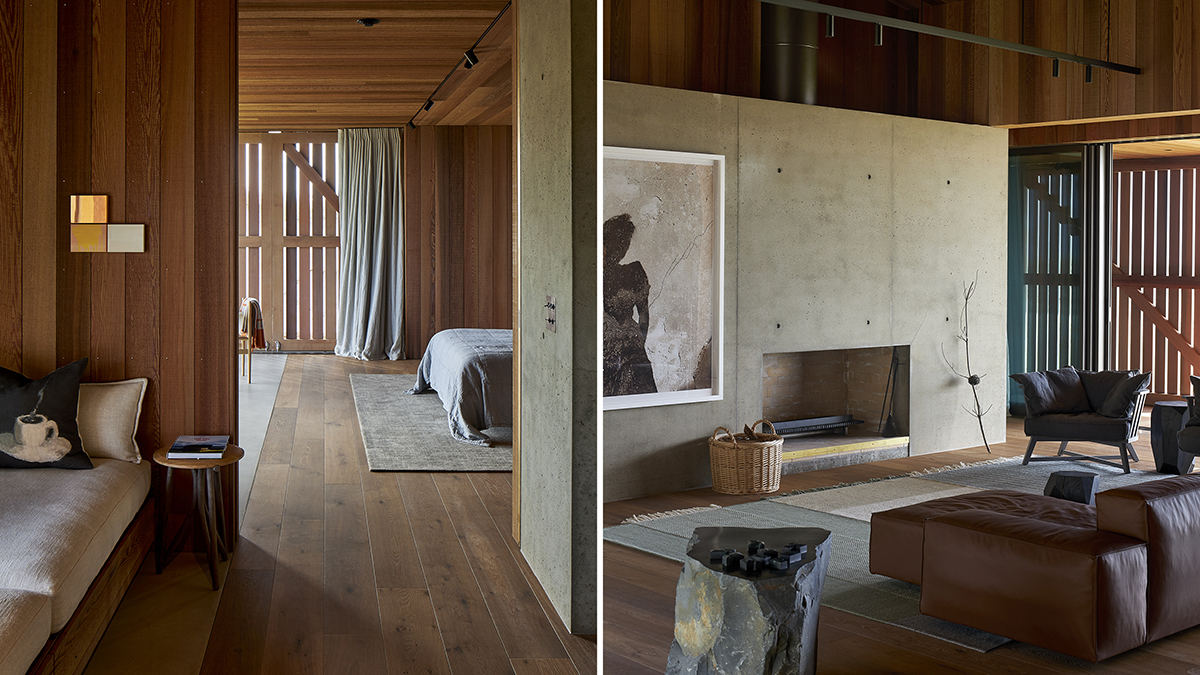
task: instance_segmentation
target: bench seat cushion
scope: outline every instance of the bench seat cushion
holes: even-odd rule
[[[112,459],[95,459],[93,471],[75,471],[59,469],[19,470],[0,470],[0,575],[0,588],[18,589],[50,596],[51,632],[62,629],[147,497],[151,481],[149,463],[136,464]]]
[[[1007,490],[986,490],[937,499],[872,514],[871,522],[869,568],[871,572],[916,584],[921,584],[923,542],[925,521],[930,518],[960,511],[977,509],[1031,518],[1064,526],[1095,529],[1096,519],[1094,507],[1054,498]]]
[[[50,636],[50,601],[46,596],[26,591],[11,589],[0,589],[0,675],[24,675],[42,650]]]
[[[1129,424],[1127,420],[1108,417],[1094,413],[1081,413],[1077,414],[1049,414],[1026,418],[1024,424],[1026,435],[1032,437],[1045,437],[1053,439],[1070,439],[1120,443],[1125,441],[1129,434]]]

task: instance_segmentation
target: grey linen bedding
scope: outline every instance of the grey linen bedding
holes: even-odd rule
[[[458,440],[482,446],[492,446],[492,441],[480,431],[490,427],[512,426],[512,331],[503,329],[451,329],[439,332],[431,338],[418,368],[416,384],[406,393],[419,394],[433,390],[437,392],[447,413],[450,432]]]

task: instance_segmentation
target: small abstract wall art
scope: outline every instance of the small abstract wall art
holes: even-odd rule
[[[604,151],[604,181],[600,245],[602,249],[602,378],[605,410],[717,400],[722,399],[724,156],[716,155],[626,148],[606,147]]]

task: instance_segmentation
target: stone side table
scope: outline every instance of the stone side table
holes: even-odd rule
[[[722,673],[788,675],[812,675],[816,669],[816,647],[818,616],[824,578],[828,567],[831,542],[831,532],[817,528],[787,528],[769,529],[723,527],[695,529],[676,590],[675,637],[670,649],[667,675]],[[808,545],[804,557],[786,570],[767,569],[756,575],[739,571],[723,572],[721,560],[709,562],[711,550],[733,548],[745,553],[749,541],[764,541],[767,548],[780,549],[791,543]]]
[[[1187,403],[1183,401],[1159,401],[1154,404],[1151,415],[1151,445],[1157,472],[1169,474],[1181,475],[1190,473],[1195,456],[1180,450],[1175,436],[1185,425],[1189,417]]]

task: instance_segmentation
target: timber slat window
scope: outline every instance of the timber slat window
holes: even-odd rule
[[[1200,353],[1196,348],[1196,336],[1200,335],[1200,309],[1198,302],[1196,212],[1197,168],[1154,169],[1144,163],[1116,162],[1114,180],[1114,217],[1113,324],[1114,368],[1153,371],[1152,393],[1176,395],[1192,394],[1189,375],[1200,372]]]
[[[256,297],[262,302],[265,334],[270,346],[278,341],[284,350],[332,350],[336,341],[337,291],[340,240],[336,174],[336,133],[240,134],[239,171],[239,199],[238,280],[240,296]]]

